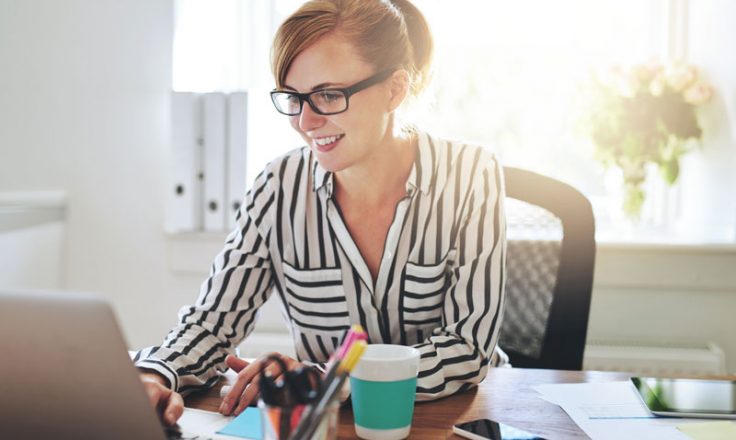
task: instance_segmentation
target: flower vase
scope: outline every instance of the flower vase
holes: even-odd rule
[[[641,217],[642,207],[644,203],[646,195],[643,186],[647,177],[647,170],[645,164],[639,163],[620,168],[623,174],[624,194],[622,204],[622,208],[627,217],[636,223]]]

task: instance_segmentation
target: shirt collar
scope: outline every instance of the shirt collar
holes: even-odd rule
[[[314,159],[313,164],[313,190],[316,192],[322,188],[326,188],[328,197],[331,197],[332,193],[333,185],[333,173],[326,170],[322,167],[316,159]],[[311,156],[314,158],[314,155]]]
[[[430,186],[435,170],[434,162],[435,152],[433,147],[433,143],[429,135],[423,132],[416,131],[418,145],[415,160],[411,172],[407,181],[407,191],[414,188],[418,188],[423,193],[428,195]]]

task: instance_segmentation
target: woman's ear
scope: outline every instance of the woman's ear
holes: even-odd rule
[[[404,69],[400,69],[395,71],[390,78],[390,88],[389,113],[395,110],[403,103],[409,92],[409,87],[410,81],[408,72]]]

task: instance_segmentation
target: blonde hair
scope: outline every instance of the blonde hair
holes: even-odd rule
[[[274,38],[271,55],[272,71],[278,88],[282,88],[289,69],[296,56],[326,34],[336,32],[345,37],[355,46],[362,60],[374,65],[376,72],[392,68],[403,68],[409,73],[411,84],[410,91],[415,97],[424,89],[430,78],[430,70],[433,48],[433,43],[429,26],[420,11],[408,0],[311,0],[304,4],[281,24]]]

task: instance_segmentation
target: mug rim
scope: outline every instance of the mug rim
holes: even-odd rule
[[[396,344],[369,344],[367,347],[360,360],[373,361],[403,361],[420,357],[420,352],[415,347]],[[378,349],[383,349],[386,347],[391,347],[390,350],[396,350],[396,354],[392,353],[388,356],[371,355],[372,346],[373,350]]]

